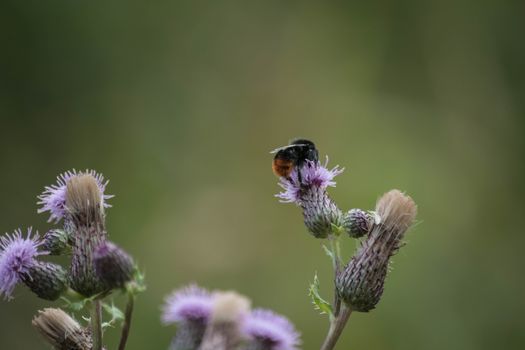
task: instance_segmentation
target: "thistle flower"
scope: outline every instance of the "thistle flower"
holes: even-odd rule
[[[190,286],[174,291],[166,300],[162,314],[162,320],[164,324],[177,324],[177,332],[171,343],[170,350],[196,350],[200,345],[212,312],[213,300],[211,293],[195,285]]]
[[[93,259],[96,274],[104,285],[109,289],[121,288],[133,278],[134,265],[133,260],[128,254],[112,242],[105,241],[95,249]]]
[[[102,174],[97,173],[93,170],[88,169],[83,172],[78,172],[74,169],[57,176],[57,181],[55,185],[46,186],[42,194],[38,196],[39,201],[38,202],[42,207],[38,209],[38,213],[42,213],[48,211],[50,214],[49,222],[53,221],[57,223],[65,216],[66,190],[68,181],[73,177],[85,175],[90,175],[95,179],[101,194],[101,202],[104,207],[110,207],[110,205],[105,202],[114,196],[104,194],[105,189],[109,181],[105,180]]]
[[[206,290],[201,288],[193,284],[175,291],[170,294],[166,300],[162,314],[162,320],[164,324],[170,324],[192,320],[200,320],[206,323],[211,316],[213,301],[212,295]]]
[[[30,289],[33,292],[41,299],[52,301],[57,300],[64,292],[67,288],[67,282],[66,271],[59,265],[47,262],[36,261],[28,270],[27,272],[21,274],[21,279]]]
[[[82,174],[82,175],[71,177],[66,185],[65,206],[66,210],[66,214],[65,218],[68,223],[68,227],[72,230],[73,252],[70,273],[70,285],[74,290],[87,297],[92,296],[103,291],[105,287],[94,271],[93,258],[94,249],[102,244],[106,239],[104,207],[104,199],[96,178],[89,174]]]
[[[33,319],[32,324],[45,339],[49,343],[57,350],[92,350],[92,339],[89,330],[81,327],[78,322],[72,318],[61,309],[47,308],[38,312],[40,313]]]
[[[288,178],[281,177],[278,184],[285,190],[275,196],[285,203],[295,203],[303,209],[304,222],[311,234],[317,238],[326,238],[332,231],[333,225],[338,226],[342,226],[343,222],[343,215],[341,211],[328,195],[326,190],[328,186],[335,187],[336,184],[334,178],[345,170],[336,166],[330,170],[327,168],[328,158],[323,166],[320,162],[315,162],[307,160],[302,167],[294,169]]]
[[[250,305],[250,301],[245,297],[235,292],[216,292],[214,295],[211,318],[204,335],[200,348],[200,350],[226,350],[235,349],[240,343],[242,339],[241,328],[242,323],[249,313]]]
[[[17,283],[21,281],[22,276],[29,273],[31,269],[37,262],[36,257],[40,255],[47,254],[47,252],[37,250],[42,244],[38,234],[32,235],[31,229],[29,229],[25,239],[22,235],[21,230],[17,230],[12,234],[0,238],[0,295],[7,299],[12,299],[12,293]]]
[[[295,350],[300,344],[300,334],[296,331],[294,326],[288,319],[269,310],[261,309],[254,309],[244,322],[243,327],[243,332],[248,338],[248,343],[245,350]]]
[[[374,308],[379,301],[382,295],[390,257],[395,254],[402,244],[402,239],[406,231],[415,220],[417,209],[416,205],[410,197],[397,190],[393,190],[381,196],[376,205],[376,212],[382,221],[378,224],[374,224],[369,234],[355,255],[336,278],[336,288],[339,295],[350,308],[356,311],[367,312]]]

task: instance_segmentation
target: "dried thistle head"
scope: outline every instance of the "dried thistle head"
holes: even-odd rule
[[[213,301],[211,319],[208,325],[203,338],[200,350],[224,350],[235,349],[240,343],[242,339],[241,328],[242,323],[249,313],[251,303],[247,298],[235,292],[216,292],[213,297]]]
[[[388,271],[388,264],[391,256],[395,254],[401,246],[404,234],[414,221],[417,213],[417,206],[411,198],[398,190],[393,190],[381,196],[376,205],[376,212],[380,218],[380,223],[374,223],[369,234],[363,242],[355,255],[336,278],[336,288],[340,297],[355,311],[367,312],[374,308],[379,301],[383,292],[385,279]]]
[[[103,222],[104,215],[103,196],[98,184],[96,178],[89,174],[83,174],[70,178],[66,185],[65,207],[71,218],[75,226],[86,225],[92,222]]]
[[[212,308],[211,321],[213,323],[236,323],[249,313],[251,303],[249,299],[239,293],[232,291],[227,291],[223,292],[215,292]]]
[[[402,236],[398,238],[401,239],[405,232],[414,221],[417,214],[417,206],[411,197],[406,195],[398,190],[394,189],[384,194],[379,200],[376,205],[376,209],[375,210],[381,219],[382,225],[394,235]]]
[[[55,308],[47,308],[38,312],[40,313],[33,319],[32,324],[48,343],[52,345],[57,350],[92,350],[92,339],[89,330],[80,326],[79,323],[62,310]]]

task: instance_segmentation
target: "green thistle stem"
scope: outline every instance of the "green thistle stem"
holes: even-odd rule
[[[338,314],[331,322],[329,331],[325,340],[320,350],[333,350],[342,332],[345,327],[350,316],[352,311],[350,308],[343,304],[340,309]]]
[[[91,310],[91,322],[93,342],[93,350],[102,350],[102,316],[101,301],[97,299],[92,301]]]
[[[128,301],[125,312],[125,318],[121,334],[121,337],[119,345],[118,350],[124,350],[126,345],[127,340],[128,338],[131,325],[132,313],[133,315],[134,301],[135,297],[132,292],[128,292]]]
[[[330,244],[332,263],[334,271],[335,276],[339,274],[341,263],[341,256],[339,240],[339,236],[335,235],[336,234],[331,234],[328,238]],[[336,317],[338,316],[341,304],[341,301],[339,297],[336,289],[334,288],[333,316]],[[329,320],[332,322],[334,319]],[[335,277],[334,279],[335,282]]]

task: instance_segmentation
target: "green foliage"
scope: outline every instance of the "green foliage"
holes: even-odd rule
[[[320,283],[316,272],[314,276],[314,281],[310,285],[308,293],[316,310],[320,311],[321,314],[328,314],[331,319],[333,316],[333,312],[331,304],[324,299],[320,295]]]
[[[147,289],[145,282],[145,274],[141,272],[138,268],[139,267],[135,267],[134,272],[134,276],[132,280],[133,281],[128,282],[126,286],[126,292],[134,296],[138,295],[138,294],[143,292]]]
[[[111,304],[103,303],[102,306],[104,310],[111,318],[109,321],[105,322],[102,324],[102,328],[105,329],[109,327],[113,327],[116,322],[120,322],[124,320],[124,314],[119,308],[114,305],[113,301],[112,300]]]

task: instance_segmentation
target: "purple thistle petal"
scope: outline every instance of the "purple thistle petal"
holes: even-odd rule
[[[251,341],[260,342],[273,350],[295,350],[300,344],[300,335],[296,330],[293,324],[285,317],[277,314],[270,310],[262,309],[255,309],[245,321],[243,325],[243,331]]]
[[[43,206],[37,210],[38,213],[42,213],[48,211],[50,212],[49,222],[53,221],[57,223],[64,217],[66,208],[65,207],[67,183],[73,176],[90,175],[95,178],[100,190],[102,194],[102,202],[104,207],[112,207],[105,201],[113,197],[113,195],[108,195],[104,194],[105,189],[109,181],[104,179],[103,175],[98,173],[94,170],[87,169],[83,172],[78,172],[74,169],[57,176],[57,180],[56,184],[50,186],[46,186],[44,192],[38,197],[39,201],[36,203]]]
[[[205,322],[209,319],[212,311],[213,297],[209,292],[195,285],[191,285],[175,291],[171,295],[167,297],[165,304],[163,307],[162,319],[163,323],[168,324],[186,321],[192,321],[201,320]]]
[[[289,178],[280,177],[279,184],[284,190],[276,195],[284,203],[301,203],[301,195],[304,188],[313,187],[318,187],[324,189],[329,186],[335,187],[336,183],[334,180],[335,177],[343,172],[345,168],[340,168],[336,166],[330,170],[327,168],[328,162],[328,156],[323,166],[320,162],[315,162],[307,160],[303,167],[299,170],[296,168],[291,173]],[[299,181],[299,171],[301,172],[301,181]]]
[[[38,235],[31,236],[31,228],[29,228],[26,238],[23,238],[21,230],[17,230],[12,234],[0,238],[0,295],[3,295],[5,299],[12,299],[12,294],[16,285],[21,279],[21,275],[28,272],[31,267],[36,263],[35,257],[39,255],[48,254],[44,251],[38,251],[38,249],[43,243]]]

